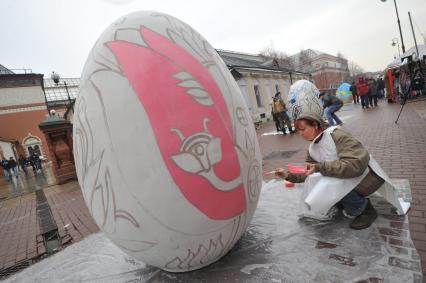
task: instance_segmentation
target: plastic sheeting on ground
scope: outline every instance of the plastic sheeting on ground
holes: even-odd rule
[[[115,246],[101,233],[94,234],[81,241],[9,278],[7,282],[152,282],[313,282],[359,282],[422,282],[420,260],[410,238],[407,216],[398,216],[389,204],[381,198],[373,197],[372,201],[379,213],[379,217],[370,228],[358,231],[349,229],[350,220],[338,213],[334,221],[322,222],[305,219],[297,219],[298,207],[301,196],[301,188],[286,189],[281,181],[271,181],[263,186],[258,208],[248,229],[242,238],[228,254],[216,263],[202,269],[185,273],[169,273],[132,259]],[[392,180],[399,188],[399,196],[411,202],[411,194],[407,180]]]

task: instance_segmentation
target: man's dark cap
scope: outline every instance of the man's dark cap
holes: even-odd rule
[[[325,92],[323,92],[319,94],[319,98],[320,97],[325,95]]]

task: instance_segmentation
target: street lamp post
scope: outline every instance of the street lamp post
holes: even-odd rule
[[[399,29],[400,36],[401,40],[402,50],[404,54],[405,52],[405,48],[404,44],[403,37],[401,29],[400,21],[399,17],[398,10],[396,2],[396,0],[394,0],[394,3],[397,17],[397,21]],[[381,0],[382,2],[386,2],[386,0]]]
[[[52,72],[51,77],[52,80],[54,81],[55,85],[62,85],[59,83],[60,79],[60,75],[58,73]],[[62,86],[63,85],[64,85],[66,90],[68,99],[69,105],[71,105],[71,100],[67,85],[66,81],[63,80]]]
[[[392,44],[390,45],[395,46],[397,46],[399,57],[401,57],[399,43],[398,38],[393,38],[392,40]]]
[[[410,22],[411,28],[413,35],[415,45],[417,54],[417,60],[420,60],[421,59],[420,56],[417,43],[415,33],[413,28],[411,16],[410,12],[408,12],[408,14]]]

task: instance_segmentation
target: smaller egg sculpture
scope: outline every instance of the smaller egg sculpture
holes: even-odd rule
[[[314,84],[307,80],[299,80],[292,84],[289,91],[290,105],[290,114],[292,119],[295,120],[304,112],[314,112],[322,116],[323,110],[322,104],[319,98],[320,92]]]

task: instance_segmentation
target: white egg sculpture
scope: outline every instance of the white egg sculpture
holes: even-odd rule
[[[198,269],[219,259],[230,250],[246,229],[256,208],[262,182],[261,157],[254,127],[239,88],[218,53],[204,38],[188,25],[171,16],[155,12],[137,12],[122,17],[104,31],[89,54],[82,75],[79,95],[75,104],[73,139],[75,160],[79,182],[87,205],[94,219],[109,239],[128,254],[146,263],[173,272],[180,272]]]
[[[322,103],[319,98],[320,93],[316,86],[311,82],[307,80],[299,80],[292,84],[289,91],[290,105],[290,110],[291,118],[295,121],[303,112],[314,112],[320,115],[323,113],[323,108]]]

